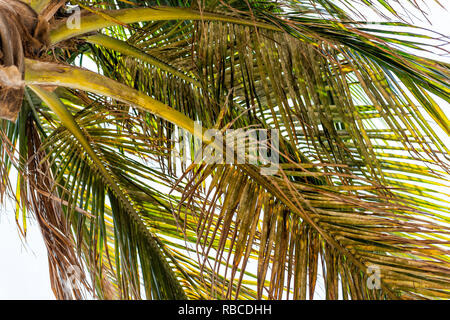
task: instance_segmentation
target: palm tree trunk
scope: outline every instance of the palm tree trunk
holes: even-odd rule
[[[48,43],[48,23],[37,14],[29,5],[17,0],[6,1],[0,0],[0,35],[1,39],[0,46],[0,117],[8,120],[15,121],[21,108],[24,92],[24,85],[23,81],[24,73],[24,57],[36,57]]]

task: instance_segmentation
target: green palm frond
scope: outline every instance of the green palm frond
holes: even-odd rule
[[[21,211],[36,214],[46,241],[55,295],[61,299],[82,298],[84,290],[101,299],[313,299],[319,282],[324,284],[326,299],[413,299],[450,298],[449,232],[450,174],[448,105],[450,65],[424,57],[425,53],[443,48],[429,41],[446,39],[434,34],[424,35],[409,23],[408,13],[426,15],[419,1],[234,1],[59,1],[35,0],[30,4],[50,21],[50,47],[38,56],[25,56],[25,99],[16,123],[1,119],[1,199],[12,195]],[[230,129],[255,130],[279,130],[279,167],[275,175],[262,175],[259,163],[229,164],[193,163],[199,138],[205,148],[217,143],[195,131],[195,123],[200,121],[204,130],[215,128],[226,136]],[[64,287],[70,265],[80,266],[91,277],[70,293]],[[188,139],[187,164],[173,157],[180,128],[195,136]],[[64,4],[78,5],[82,12],[80,29],[68,28]],[[374,23],[365,21],[363,11],[370,8],[385,21]],[[369,285],[373,267],[382,274],[379,288]],[[9,179],[13,170],[19,171],[17,189]],[[82,69],[91,63],[93,71]]]

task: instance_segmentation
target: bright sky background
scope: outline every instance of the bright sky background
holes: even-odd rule
[[[20,238],[14,218],[15,205],[8,201],[0,210],[0,299],[55,299],[50,287],[46,249],[36,222],[32,219],[28,219],[28,229],[26,243]],[[439,32],[450,37],[450,0],[443,0],[439,1],[448,9],[445,10],[438,6],[431,0],[426,0],[422,2],[429,4],[429,19],[432,23],[431,27],[426,21],[421,22],[417,20],[416,24]],[[441,106],[450,117],[450,105]],[[448,56],[443,59],[450,62],[450,57]]]

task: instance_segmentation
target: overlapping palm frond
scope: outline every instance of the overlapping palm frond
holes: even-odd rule
[[[25,81],[35,92],[28,91],[17,124],[2,120],[2,198],[6,191],[39,218],[44,235],[59,232],[60,237],[46,236],[56,294],[60,298],[72,298],[62,287],[67,275],[67,265],[82,264],[91,277],[94,296],[105,299],[197,299],[314,298],[318,282],[324,284],[326,299],[448,298],[450,294],[449,233],[449,121],[439,102],[449,103],[449,65],[411,53],[427,50],[433,37],[416,34],[406,21],[405,12],[426,14],[417,1],[199,1],[79,1],[65,1],[82,9],[80,30],[67,28],[63,7],[50,19],[52,50],[40,58],[48,63],[26,60]],[[172,157],[179,127],[194,134],[193,123],[200,120],[204,129],[216,128],[226,135],[228,129],[276,129],[280,134],[278,172],[263,176],[257,163],[226,164],[192,163],[195,153],[187,152],[191,162],[183,163]],[[385,18],[394,16],[395,22],[364,23],[361,8],[371,8]],[[61,5],[60,1],[34,1],[33,7],[50,15]],[[19,170],[19,193],[14,191],[8,177],[13,163]],[[68,66],[86,66],[86,58],[95,64],[98,74]],[[381,276],[379,286],[371,285],[371,272],[376,268]],[[194,137],[189,142],[192,150],[199,137]],[[72,297],[82,298],[77,287]]]

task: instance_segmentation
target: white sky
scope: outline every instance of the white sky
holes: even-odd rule
[[[28,219],[28,230],[26,244],[21,240],[14,219],[14,210],[16,206],[9,202],[0,211],[0,299],[55,299],[50,287],[46,250],[39,230],[36,223],[33,219]],[[429,5],[429,18],[432,23],[431,26],[425,22],[417,22],[417,24],[439,32],[450,37],[450,12],[450,0],[441,0],[441,3],[449,9],[445,10],[438,6],[431,0],[425,0],[424,2]],[[441,106],[450,118],[450,109],[449,105]],[[449,61],[450,57],[448,56],[443,59]]]

